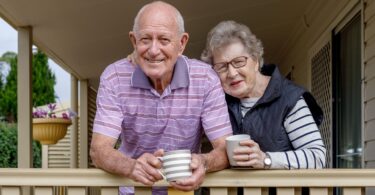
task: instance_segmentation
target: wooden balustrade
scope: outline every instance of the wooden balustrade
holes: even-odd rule
[[[311,195],[326,195],[331,194],[333,187],[341,187],[345,195],[364,195],[365,187],[375,187],[375,169],[335,169],[313,170],[228,170],[207,174],[204,183],[201,185],[210,189],[211,195],[224,195],[233,194],[235,187],[244,187],[244,195],[263,195],[268,191],[268,187],[276,187],[278,195],[299,195],[302,187],[309,187]],[[110,174],[98,169],[14,169],[0,168],[0,179],[1,195],[21,195],[21,187],[29,186],[33,187],[34,195],[53,195],[56,190],[56,186],[66,186],[66,195],[85,195],[88,191],[88,187],[100,187],[100,193],[103,195],[118,195],[118,186],[136,186],[136,195],[151,195],[151,188],[124,178]],[[155,186],[166,186],[169,184],[163,180],[155,184]]]

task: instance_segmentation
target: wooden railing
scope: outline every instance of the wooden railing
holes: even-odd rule
[[[204,182],[202,186],[209,188],[211,195],[221,195],[232,194],[234,187],[244,187],[244,195],[263,195],[268,189],[268,187],[276,187],[278,195],[299,195],[301,187],[309,187],[311,195],[327,195],[332,193],[333,187],[341,187],[345,195],[363,195],[366,187],[375,187],[375,169],[336,169],[314,170],[228,170],[207,174]],[[98,169],[0,169],[0,179],[1,195],[21,195],[22,187],[30,187],[34,191],[34,195],[50,195],[54,194],[55,186],[66,186],[66,195],[85,195],[87,192],[87,187],[99,187],[102,195],[118,195],[118,186],[136,186],[136,195],[151,194],[151,188],[124,178],[110,174]],[[155,186],[168,186],[167,182],[162,181],[155,184]]]

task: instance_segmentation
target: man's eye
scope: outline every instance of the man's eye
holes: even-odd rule
[[[148,38],[141,38],[140,41],[144,43],[149,42],[151,40]]]
[[[167,39],[163,38],[165,39],[161,39],[161,43],[163,44],[167,44],[171,41],[168,39]]]

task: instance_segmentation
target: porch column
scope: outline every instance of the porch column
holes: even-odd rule
[[[78,164],[78,117],[74,117],[72,120],[71,132],[69,133],[71,134],[70,141],[71,145],[70,168],[77,168]],[[71,108],[73,111],[78,113],[78,82],[77,78],[73,75],[71,73]]]
[[[80,92],[79,107],[79,111],[80,131],[80,155],[79,168],[88,168],[88,151],[89,153],[88,146],[88,81],[86,80],[80,80]]]
[[[18,143],[17,147],[18,155],[18,168],[33,168],[32,141],[32,27],[22,27],[18,29],[18,47],[17,82],[17,103],[18,107],[17,109],[18,113],[17,117],[18,123]],[[22,187],[22,195],[30,194],[30,187]]]

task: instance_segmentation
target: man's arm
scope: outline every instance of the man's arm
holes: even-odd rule
[[[158,180],[162,179],[161,175],[157,171],[154,167],[160,167],[160,162],[154,155],[147,153],[144,154],[137,159],[133,159],[124,155],[119,151],[113,148],[117,140],[113,138],[97,133],[94,133],[92,139],[90,151],[90,155],[96,167],[100,168],[108,172],[130,178],[131,179],[142,183],[146,185],[152,185]]]
[[[211,142],[213,149],[211,152],[204,154],[200,154],[200,156],[202,156],[206,172],[210,172],[217,171],[227,168],[229,164],[226,152],[226,148],[225,139],[228,136],[223,136]]]

